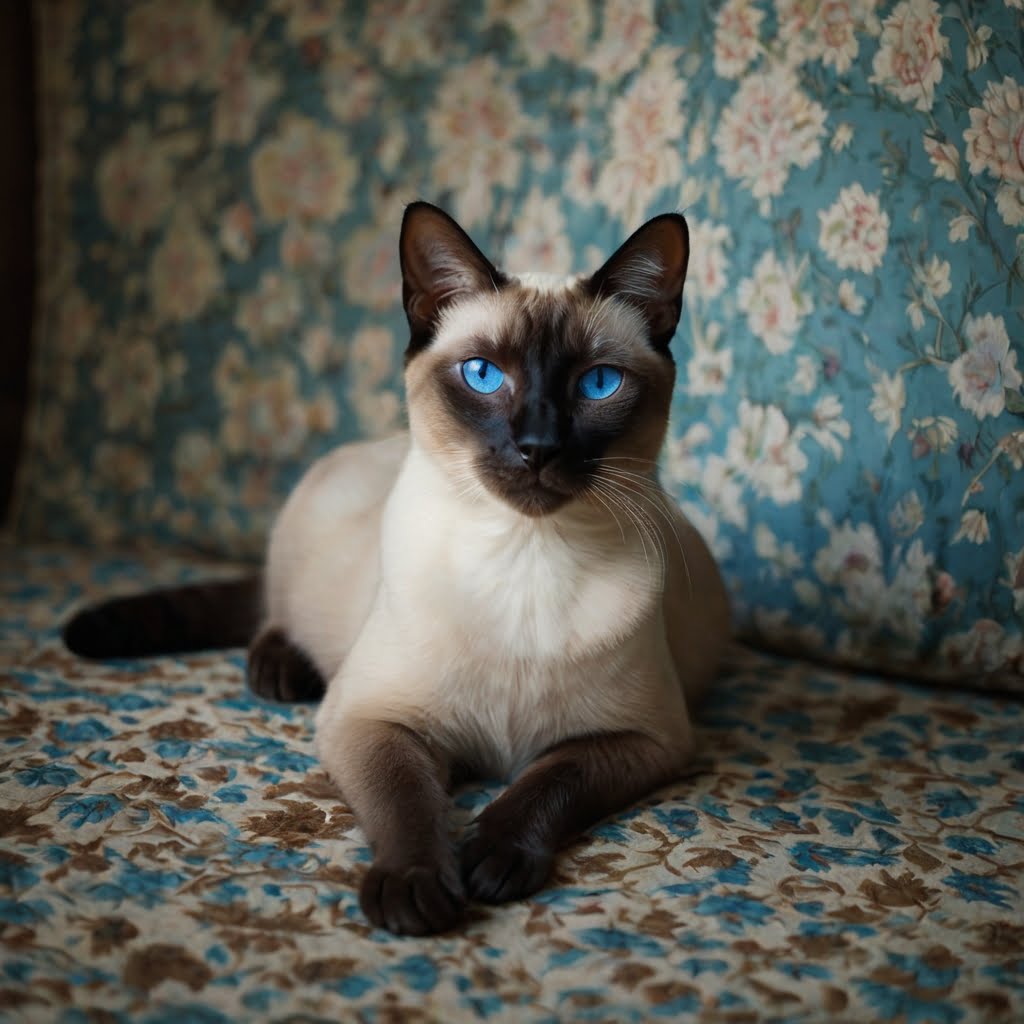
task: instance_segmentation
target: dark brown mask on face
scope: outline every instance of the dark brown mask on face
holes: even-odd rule
[[[411,332],[405,371],[411,423],[419,443],[463,474],[469,469],[478,483],[522,513],[533,516],[549,514],[573,498],[586,496],[602,465],[615,460],[649,476],[664,437],[674,381],[674,365],[668,348],[678,320],[688,253],[686,223],[680,215],[663,215],[645,224],[593,276],[566,283],[506,275],[494,267],[453,220],[435,207],[418,202],[407,209],[401,237],[404,301]]]

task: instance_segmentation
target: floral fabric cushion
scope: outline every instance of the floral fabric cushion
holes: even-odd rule
[[[1021,336],[1024,92],[1020,2],[945,7],[934,0],[656,4],[646,0],[446,4],[409,0],[343,4],[148,0],[114,7],[77,0],[39,5],[44,119],[42,299],[36,358],[34,413],[23,468],[18,529],[24,538],[177,543],[237,556],[258,554],[272,513],[306,464],[339,440],[389,431],[401,423],[400,370],[404,336],[395,242],[403,203],[423,196],[448,207],[496,260],[512,270],[591,270],[648,214],[680,207],[691,221],[692,260],[676,354],[681,372],[663,476],[723,560],[741,628],[767,642],[913,673],[957,674],[1020,686],[1024,677],[1024,359]]]
[[[3,954],[0,1002],[11,1020],[230,1024],[235,1021],[528,1022],[695,1020],[715,1024],[762,1021],[981,1022],[1021,1020],[1024,940],[1024,703],[906,686],[757,655],[729,667],[703,716],[696,773],[604,824],[560,857],[552,883],[529,900],[475,911],[459,932],[425,939],[397,937],[370,927],[358,908],[357,885],[370,852],[347,807],[316,764],[311,737],[314,708],[268,704],[245,693],[241,655],[209,654],[116,665],[85,663],[62,648],[53,612],[155,579],[171,583],[202,569],[179,561],[94,558],[80,551],[0,549],[0,932]],[[493,784],[458,790],[454,817],[463,824],[498,790]]]

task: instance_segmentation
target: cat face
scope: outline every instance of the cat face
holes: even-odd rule
[[[405,374],[411,429],[418,443],[445,466],[455,485],[470,495],[482,488],[525,516],[544,516],[577,499],[593,501],[602,467],[616,466],[619,472],[650,473],[664,437],[675,375],[668,345],[677,322],[687,253],[685,221],[673,215],[656,219],[637,232],[593,277],[567,282],[534,276],[511,278],[497,270],[448,216],[427,204],[415,204],[407,210],[401,239],[405,305],[412,332]]]

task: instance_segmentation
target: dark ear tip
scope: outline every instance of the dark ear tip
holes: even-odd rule
[[[402,225],[404,229],[411,220],[432,216],[449,222],[453,220],[448,213],[439,207],[429,202],[422,200],[416,200],[407,204],[403,212]]]

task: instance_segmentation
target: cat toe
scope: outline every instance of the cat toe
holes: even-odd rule
[[[325,688],[323,680],[316,668],[299,648],[292,644],[282,629],[270,628],[259,634],[250,646],[247,661],[247,680],[250,690],[260,697],[281,702],[292,702],[316,700],[322,698]]]
[[[428,866],[414,866],[396,870],[372,865],[363,881],[360,892],[360,906],[371,923],[395,934],[426,935],[447,931],[459,922],[465,906],[465,893],[455,870]]]
[[[495,904],[525,898],[543,887],[549,876],[554,857],[549,851],[521,845],[510,839],[497,839],[479,831],[473,831],[463,844],[461,851],[461,866],[463,880],[470,898],[486,903]]]

